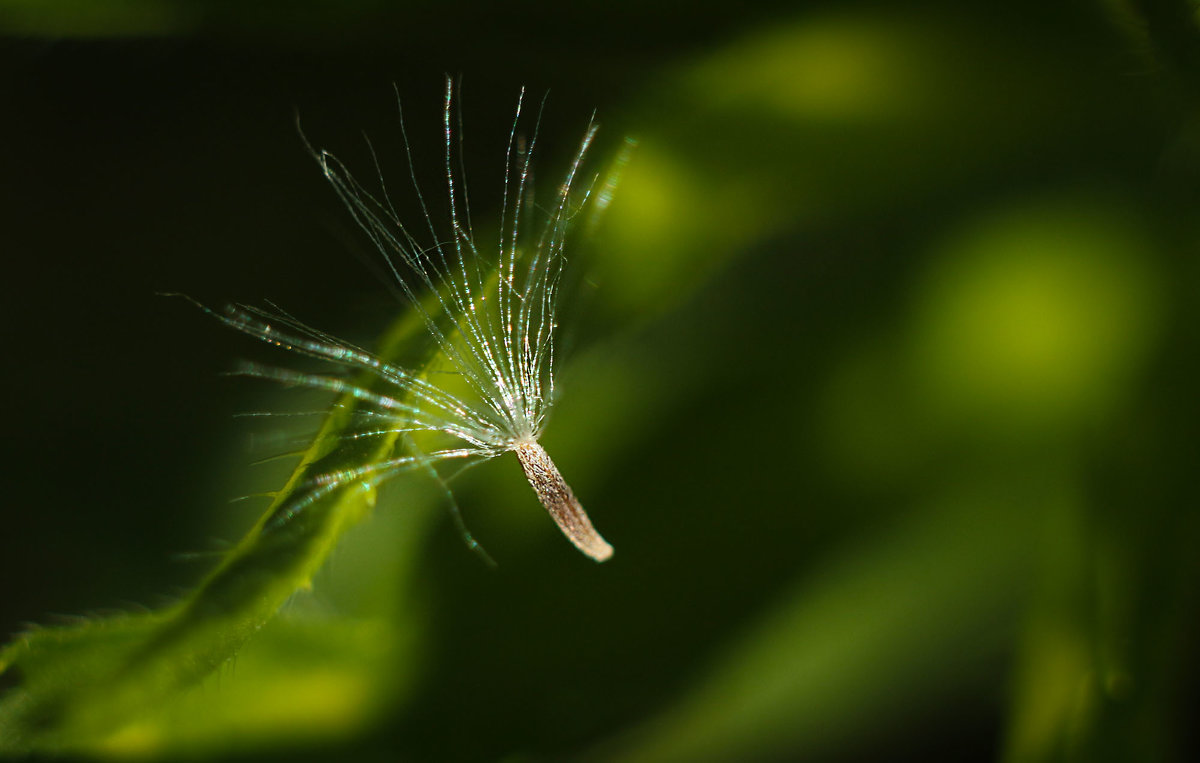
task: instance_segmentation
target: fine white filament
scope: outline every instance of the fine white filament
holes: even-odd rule
[[[409,307],[418,312],[451,374],[432,374],[392,364],[369,352],[306,325],[281,311],[234,305],[215,315],[227,325],[267,342],[329,363],[342,373],[318,374],[247,364],[239,373],[354,397],[356,428],[350,439],[391,436],[409,444],[418,432],[449,436],[449,445],[319,474],[310,479],[280,516],[281,522],[328,493],[354,483],[374,485],[407,469],[453,461],[462,466],[513,451],[536,495],[567,538],[593,560],[604,561],[613,554],[539,442],[555,394],[557,302],[565,261],[564,246],[571,219],[590,198],[593,177],[580,192],[575,189],[582,164],[598,127],[591,121],[551,203],[533,206],[531,161],[538,138],[540,108],[527,141],[519,133],[525,102],[523,89],[508,137],[498,240],[492,247],[481,246],[473,230],[462,168],[461,123],[456,117],[454,84],[447,78],[443,107],[443,138],[448,230],[438,231],[417,182],[403,116],[400,121],[412,182],[425,222],[420,231],[403,224],[381,179],[379,191],[367,190],[332,154],[309,147],[323,172],[356,221],[382,255],[385,268]],[[363,381],[363,371],[376,382]]]

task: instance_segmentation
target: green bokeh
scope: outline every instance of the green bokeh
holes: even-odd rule
[[[182,289],[205,301],[274,299],[309,323],[373,346],[402,310],[354,259],[372,257],[293,136],[296,111],[309,138],[369,174],[360,128],[377,146],[391,190],[407,183],[390,84],[400,91],[422,181],[436,188],[441,72],[463,73],[468,168],[477,226],[497,207],[497,169],[517,88],[550,89],[537,178],[549,189],[593,108],[600,110],[602,163],[637,141],[605,218],[571,257],[580,276],[567,311],[563,393],[543,441],[616,553],[600,567],[577,556],[539,509],[512,458],[469,470],[451,485],[471,531],[501,564],[491,571],[462,545],[437,485],[414,475],[383,488],[372,516],[345,534],[320,572],[228,662],[198,685],[60,748],[121,758],[154,756],[476,760],[1190,760],[1195,754],[1198,515],[1193,507],[1200,272],[1200,131],[1196,116],[1200,36],[1189,3],[1012,3],[1000,8],[874,3],[670,8],[632,4],[538,5],[526,12],[426,3],[0,2],[6,112],[5,249],[23,288],[4,307],[12,338],[9,487],[2,540],[5,627],[130,600],[162,612],[154,595],[191,590],[206,570],[170,564],[174,551],[245,534],[264,504],[223,505],[229,496],[280,488],[289,466],[243,467],[251,459],[295,448],[293,420],[227,420],[238,409],[317,409],[327,401],[213,378],[239,356],[288,363],[151,294]],[[90,653],[65,647],[0,678],[0,691],[19,691],[34,672],[68,689]],[[98,654],[121,653],[143,627],[88,614]]]

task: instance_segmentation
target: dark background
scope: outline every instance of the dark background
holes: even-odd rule
[[[6,440],[0,533],[0,631],[66,616],[156,606],[194,583],[211,562],[180,555],[237,540],[262,505],[227,500],[280,485],[287,469],[247,465],[280,449],[282,425],[233,413],[295,406],[287,394],[256,381],[220,377],[240,357],[286,362],[159,291],[183,291],[208,304],[269,299],[329,332],[369,345],[403,309],[363,263],[372,257],[306,152],[296,128],[369,175],[363,132],[378,145],[392,187],[406,183],[393,89],[399,92],[425,184],[436,188],[440,109],[444,74],[460,75],[475,219],[495,214],[500,154],[519,87],[549,93],[539,168],[549,188],[595,109],[603,128],[597,155],[612,158],[626,134],[640,142],[609,218],[586,252],[586,309],[573,306],[564,398],[543,440],[617,552],[610,564],[591,566],[557,536],[508,462],[487,464],[454,485],[470,527],[501,565],[493,572],[469,555],[428,488],[401,485],[240,666],[188,699],[192,724],[146,748],[167,754],[457,760],[633,759],[638,760],[1186,760],[1195,754],[1197,583],[1195,500],[1200,132],[1196,111],[1200,33],[1185,3],[1010,3],[1002,10],[902,4],[583,4],[0,2],[0,211]],[[373,624],[361,644],[330,635],[345,622]]]

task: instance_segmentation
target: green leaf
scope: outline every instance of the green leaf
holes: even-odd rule
[[[127,726],[229,661],[296,591],[309,587],[313,577],[343,535],[372,511],[377,492],[355,483],[332,492],[294,512],[288,511],[309,475],[384,458],[395,448],[397,434],[373,439],[367,451],[347,447],[339,440],[353,417],[357,401],[348,394],[335,405],[297,467],[258,522],[193,592],[165,610],[85,619],[74,625],[31,629],[0,652],[0,674],[10,687],[0,700],[0,754],[101,749],[121,738]],[[384,358],[393,355],[424,326],[417,315],[409,315],[396,323],[382,344]],[[363,377],[359,383],[370,386],[375,380]]]

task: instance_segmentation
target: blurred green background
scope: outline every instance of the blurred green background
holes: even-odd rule
[[[465,550],[434,485],[397,480],[315,580],[216,677],[102,742],[107,755],[245,759],[722,761],[827,760],[1183,761],[1200,757],[1198,670],[1197,358],[1200,317],[1200,31],[1193,2],[941,3],[645,3],[509,4],[0,0],[0,131],[7,445],[0,536],[0,631],[64,616],[157,606],[194,584],[212,563],[204,554],[241,537],[264,505],[229,498],[279,487],[288,465],[249,463],[290,447],[296,427],[233,413],[304,406],[270,385],[218,376],[239,358],[289,362],[155,291],[184,291],[210,304],[270,299],[315,326],[368,345],[404,310],[364,264],[372,255],[305,152],[295,128],[369,175],[362,131],[372,136],[393,188],[407,184],[391,84],[398,89],[427,187],[436,187],[442,74],[462,74],[468,176],[476,221],[495,216],[506,132],[519,87],[549,93],[538,165],[543,189],[552,186],[594,108],[603,127],[598,157],[612,158],[627,135],[640,142],[607,218],[577,262],[587,279],[570,313],[563,395],[543,441],[617,554],[596,567],[561,540],[509,458],[474,469],[453,484],[468,525],[501,566],[491,571]]]

